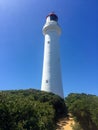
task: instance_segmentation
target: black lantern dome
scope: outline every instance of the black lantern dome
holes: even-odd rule
[[[58,16],[56,14],[52,13],[51,13],[45,18],[50,17],[51,22],[53,20],[54,21],[58,21]]]

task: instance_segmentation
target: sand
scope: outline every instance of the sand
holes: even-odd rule
[[[74,118],[65,119],[67,118],[62,118],[62,120],[61,118],[57,124],[57,129],[55,130],[72,130],[72,127],[71,126],[75,123],[73,119]]]

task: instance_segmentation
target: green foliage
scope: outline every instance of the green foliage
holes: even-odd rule
[[[73,93],[69,95],[68,96],[65,100],[67,106],[70,113],[75,117],[76,121],[78,121],[80,125],[83,129],[84,130],[98,130],[98,97],[93,95],[79,94],[73,94]]]
[[[72,130],[83,130],[78,122],[76,122],[76,123],[72,125]]]
[[[50,93],[47,93],[35,90],[30,89],[28,90],[10,91],[8,91],[0,92],[0,130],[51,130],[49,129],[55,130],[56,120],[56,118],[60,116],[61,114],[65,114],[65,109],[66,109],[65,105],[64,100],[60,98],[60,97]]]

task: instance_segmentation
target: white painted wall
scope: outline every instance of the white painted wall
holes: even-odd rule
[[[43,33],[45,37],[44,50],[44,55],[43,68],[42,81],[41,90],[49,92],[52,92],[58,95],[63,98],[64,98],[62,84],[61,72],[60,65],[60,52],[59,48],[60,50],[59,43],[59,38],[61,31],[61,30],[57,22],[53,21],[50,21],[49,18],[47,18],[45,26],[43,28]]]

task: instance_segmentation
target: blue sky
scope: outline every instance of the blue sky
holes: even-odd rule
[[[31,88],[40,89],[41,85],[42,71],[43,60],[44,42],[44,37],[42,33],[42,28],[45,23],[45,19],[48,14],[53,11],[58,15],[59,19],[59,23],[62,29],[62,34],[60,38],[61,63],[63,88],[65,96],[72,92],[85,93],[95,94],[98,95],[98,40],[98,20],[97,9],[98,5],[97,0],[38,0],[0,0],[0,90],[21,89],[26,89]]]

